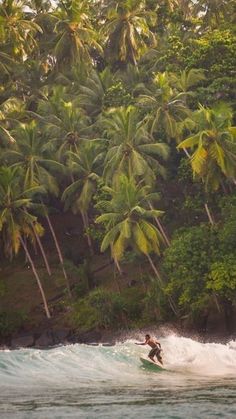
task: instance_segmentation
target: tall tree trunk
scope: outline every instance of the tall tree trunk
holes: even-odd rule
[[[94,254],[94,252],[91,238],[87,230],[88,230],[89,224],[88,219],[88,215],[82,211],[81,212],[81,216],[83,221],[84,227],[85,231],[86,229],[86,234],[87,240],[91,255],[93,256]]]
[[[25,253],[30,264],[33,272],[35,276],[39,289],[41,294],[47,318],[50,319],[51,317],[47,302],[45,294],[39,277],[35,267],[34,263],[32,259],[25,243],[22,237],[20,235],[20,240],[21,244],[24,249]]]
[[[165,285],[164,284],[160,273],[157,269],[151,258],[149,254],[146,254],[146,255],[153,270],[155,274],[158,279],[161,286]],[[177,317],[178,315],[178,311],[172,298],[173,297],[167,297],[168,299],[169,304],[173,312]]]
[[[207,203],[204,204],[204,205],[209,221],[212,226],[214,225],[214,221],[209,208]]]
[[[34,225],[32,222],[32,226],[36,240],[39,246],[42,256],[43,257],[46,268],[49,275],[50,277],[51,275],[51,271],[47,258],[46,254],[45,254],[43,246],[40,238],[36,230],[35,229]]]
[[[170,246],[170,241],[160,221],[158,218],[159,217],[154,217],[156,223],[164,238],[167,245]],[[152,210],[154,209],[151,203],[152,202],[148,202],[150,209]]]
[[[58,255],[61,265],[64,277],[66,281],[67,288],[69,296],[72,297],[71,290],[68,277],[64,266],[64,262],[62,254],[60,248],[54,229],[52,225],[49,217],[45,209],[45,216],[47,220],[51,233],[53,237],[54,241],[57,251]]]

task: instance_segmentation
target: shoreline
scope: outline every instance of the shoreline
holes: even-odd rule
[[[23,333],[18,336],[13,337],[9,343],[0,344],[0,351],[5,350],[15,350],[24,348],[39,349],[43,349],[45,350],[64,345],[79,344],[97,345],[112,346],[118,343],[122,343],[130,339],[143,340],[143,336],[147,333],[154,335],[159,339],[162,339],[168,336],[173,335],[184,338],[188,338],[204,344],[208,343],[227,344],[228,342],[236,340],[236,332],[231,333],[211,332],[200,333],[193,330],[185,330],[173,325],[166,324],[157,326],[151,325],[148,327],[130,330],[120,330],[116,331],[112,330],[93,330],[89,332],[74,334],[69,330],[63,330],[53,331],[53,329],[49,329],[44,331],[38,335],[33,333]]]

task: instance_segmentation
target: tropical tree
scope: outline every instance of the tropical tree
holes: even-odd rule
[[[96,141],[85,141],[76,154],[70,151],[69,168],[75,179],[65,190],[62,195],[62,201],[65,202],[65,210],[71,209],[74,214],[81,213],[82,218],[87,237],[89,247],[92,254],[92,242],[88,231],[89,225],[89,220],[88,213],[94,193],[96,192],[98,179],[100,179],[99,175],[102,159],[103,161],[103,147],[101,143]]]
[[[38,112],[36,116],[42,124],[42,128],[47,138],[47,143],[45,147],[52,151],[56,151],[58,159],[62,162],[66,161],[68,155],[68,151],[76,152],[82,140],[86,138],[91,130],[90,127],[91,123],[90,119],[78,105],[76,100],[70,100],[65,96],[63,88],[55,88],[51,95],[40,101],[38,108]]]
[[[149,210],[149,203],[156,199],[156,194],[150,193],[150,186],[142,186],[141,182],[137,186],[133,178],[129,178],[125,175],[121,175],[115,188],[110,188],[106,187],[105,190],[110,196],[111,200],[105,200],[98,203],[98,207],[104,213],[95,219],[97,223],[101,223],[105,226],[106,232],[101,245],[101,251],[104,252],[110,246],[112,258],[118,266],[126,250],[130,247],[137,252],[145,255],[161,286],[163,287],[163,282],[161,276],[150,255],[152,253],[160,254],[160,250],[163,239],[159,230],[153,225],[152,221],[154,217],[159,217],[163,212],[155,209]],[[176,312],[173,302],[169,300],[172,309]]]
[[[0,45],[3,45],[7,47],[7,51],[2,51],[10,54],[10,55],[23,61],[37,46],[36,34],[42,31],[41,27],[33,20],[33,16],[32,16],[24,10],[27,5],[27,1],[21,0],[3,0],[0,5]]]
[[[218,26],[221,21],[230,16],[233,10],[232,8],[234,3],[228,0],[197,0],[199,1],[195,2],[193,10],[195,15],[203,17],[203,21],[205,25],[213,25],[214,27]]]
[[[33,195],[40,192],[40,188],[36,187],[25,189],[23,183],[21,180],[21,173],[19,168],[10,168],[2,167],[0,170],[0,229],[5,253],[11,260],[13,256],[18,254],[20,247],[23,247],[27,258],[30,264],[38,285],[42,298],[47,317],[51,318],[44,290],[32,258],[26,244],[26,239],[34,241],[35,230],[38,235],[42,235],[44,231],[36,216],[32,215],[31,210],[34,208]]]
[[[106,93],[109,88],[113,85],[114,81],[114,77],[107,67],[103,72],[99,73],[93,69],[88,76],[85,83],[81,83],[78,93],[78,101],[81,107],[85,109],[88,114],[92,117],[96,117],[103,111],[104,107],[104,102]]]
[[[149,119],[151,126],[151,133],[158,132],[164,134],[167,141],[173,138],[178,138],[180,133],[178,123],[185,119],[189,112],[184,100],[187,92],[179,92],[172,88],[170,82],[170,76],[166,73],[158,73],[155,77],[150,87],[144,89],[144,94],[141,94],[138,99],[138,103],[149,111]]]
[[[205,185],[206,191],[214,191],[218,190],[224,178],[234,179],[236,175],[236,127],[232,127],[232,120],[233,116],[232,109],[226,104],[221,104],[220,106],[216,106],[212,109],[206,108],[200,105],[199,110],[195,111],[190,118],[186,120],[186,125],[191,131],[191,135],[189,136],[178,145],[178,149],[186,148],[192,150],[191,160],[190,160],[194,176],[196,176],[203,180]]]
[[[104,24],[103,32],[107,38],[107,55],[113,64],[121,64],[119,65],[130,63],[136,65],[141,53],[146,49],[147,45],[155,45],[155,37],[149,26],[148,22],[154,24],[156,18],[155,13],[145,8],[145,1],[141,0],[124,0],[120,1],[111,2],[111,7],[108,8],[105,25]]]
[[[94,49],[100,51],[102,54],[102,50],[98,42],[97,32],[93,28],[90,16],[89,2],[86,0],[77,1],[77,0],[63,0],[59,1],[59,6],[53,14],[58,19],[55,28],[56,36],[54,42],[53,54],[55,55],[57,66],[61,68],[72,64],[85,62],[92,63],[91,50]]]
[[[32,121],[27,124],[21,124],[15,132],[16,142],[13,148],[9,149],[2,154],[2,160],[13,167],[17,167],[22,169],[22,174],[25,189],[39,186],[49,193],[57,196],[59,192],[58,184],[52,173],[63,173],[65,168],[62,164],[50,158],[47,148],[44,142],[44,138],[41,134],[35,121]],[[63,256],[52,225],[45,206],[43,206],[43,211],[42,215],[46,217],[50,230],[52,234],[62,268],[67,285],[68,291],[70,295],[70,287],[67,275],[64,266]],[[43,255],[48,271],[50,270],[45,253]],[[41,252],[43,248],[40,246]]]
[[[22,100],[14,97],[4,100],[0,105],[0,132],[1,146],[6,147],[10,145],[15,143],[15,139],[12,132],[12,128],[16,125],[23,115],[25,106]]]
[[[154,180],[156,175],[165,176],[165,170],[161,162],[168,158],[168,146],[160,142],[155,142],[153,138],[148,131],[145,119],[141,119],[139,109],[130,105],[129,107],[116,109],[109,111],[102,120],[102,124],[105,130],[104,134],[109,141],[108,151],[105,159],[104,170],[104,176],[106,181],[114,179],[122,173],[124,173],[135,178],[144,178],[147,183]]]

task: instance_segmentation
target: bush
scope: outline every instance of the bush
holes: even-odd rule
[[[13,333],[22,326],[27,319],[27,317],[26,313],[22,310],[18,310],[16,311],[8,312],[4,311],[0,312],[0,337],[4,338],[11,335]]]

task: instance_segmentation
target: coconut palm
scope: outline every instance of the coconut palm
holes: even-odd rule
[[[220,106],[216,106],[212,109],[206,108],[200,105],[199,109],[193,113],[192,117],[186,120],[186,125],[192,129],[192,134],[179,144],[177,148],[190,148],[193,152],[191,159],[191,163],[194,174],[204,179],[206,189],[218,190],[222,176],[233,179],[236,173],[236,146],[235,133],[236,127],[232,127],[232,123],[233,113],[231,108],[225,104],[221,104]]]
[[[76,153],[70,152],[69,167],[72,172],[75,179],[65,190],[62,195],[62,199],[65,203],[65,210],[72,209],[73,214],[81,213],[82,218],[88,241],[91,252],[92,252],[92,244],[90,236],[88,232],[89,222],[88,212],[90,207],[93,196],[97,188],[98,179],[100,179],[99,174],[100,169],[103,158],[103,147],[101,143],[96,141],[86,141]]]
[[[28,239],[34,242],[34,235],[36,230],[37,235],[42,235],[44,230],[40,223],[37,221],[37,217],[32,215],[31,211],[34,207],[33,199],[33,195],[40,192],[40,188],[36,187],[25,189],[21,179],[20,169],[16,167],[14,168],[10,168],[2,167],[0,170],[0,230],[4,247],[5,254],[12,259],[13,255],[17,255],[21,246],[23,247],[36,279],[43,301],[46,314],[49,319],[51,317],[43,288],[35,266],[28,249],[25,240]]]
[[[98,203],[98,206],[103,213],[96,220],[97,223],[101,223],[105,226],[106,232],[101,245],[101,251],[104,252],[110,246],[112,258],[118,266],[126,250],[131,247],[137,252],[145,255],[149,261],[150,265],[162,287],[163,283],[161,276],[154,263],[150,255],[152,253],[160,254],[160,250],[163,239],[159,230],[153,225],[152,221],[155,217],[159,217],[163,212],[155,209],[149,210],[149,204],[156,196],[150,192],[150,186],[143,186],[140,182],[137,186],[133,178],[129,179],[126,175],[121,175],[115,188],[110,188],[106,187],[105,190],[110,196],[110,200],[105,200]],[[172,309],[176,312],[173,302],[169,300]]]
[[[232,110],[227,104],[222,104],[211,109],[200,106],[198,110],[193,113],[191,118],[186,120],[186,126],[192,131],[190,135],[178,145],[178,149],[188,148],[193,152],[190,160],[194,176],[196,176],[203,180],[206,191],[216,191],[222,183],[222,179],[227,178],[234,179],[236,175],[236,127],[231,127],[233,115]],[[205,204],[206,211],[211,224],[214,223],[207,204]]]
[[[45,150],[45,144],[43,136],[40,134],[38,126],[35,121],[25,124],[21,123],[14,131],[14,136],[16,140],[14,145],[2,154],[2,159],[9,165],[16,167],[20,167],[23,169],[24,185],[27,189],[36,186],[45,186],[49,193],[57,195],[59,191],[57,183],[52,173],[63,173],[64,169],[64,166],[51,158],[47,150]]]
[[[12,98],[7,99],[0,104],[0,132],[1,146],[8,146],[15,143],[14,132],[13,134],[12,129],[18,124],[19,120],[23,117],[25,108],[23,101],[14,97],[10,97]]]
[[[8,52],[13,56],[22,60],[24,60],[27,55],[31,53],[33,49],[37,48],[36,34],[42,31],[41,27],[33,20],[33,16],[30,16],[30,13],[26,13],[25,8],[27,5],[27,1],[21,0],[3,0],[0,5],[0,43],[7,45],[7,51],[3,52]]]
[[[153,138],[147,130],[147,125],[144,119],[141,119],[139,111],[136,107],[130,106],[128,107],[115,109],[107,113],[102,120],[102,124],[105,130],[105,135],[109,142],[108,151],[105,159],[104,172],[106,183],[114,179],[122,173],[139,178],[144,178],[147,183],[153,181],[156,175],[164,176],[166,172],[161,162],[167,159],[168,155],[168,146],[160,142],[155,142]]]
[[[85,109],[88,114],[92,117],[96,117],[103,111],[104,105],[104,101],[107,90],[113,85],[114,79],[113,75],[107,67],[103,72],[99,73],[94,70],[91,71],[86,80],[85,83],[81,83],[78,92],[78,101],[81,107]]]
[[[145,50],[147,45],[155,45],[155,37],[149,27],[148,22],[154,23],[155,19],[155,13],[146,9],[145,6],[145,1],[141,0],[124,0],[112,2],[112,7],[108,8],[105,25],[104,24],[103,32],[107,38],[107,51],[109,59],[114,63],[123,64],[131,63],[136,65],[141,53]]]
[[[56,151],[58,159],[62,162],[66,161],[68,155],[68,151],[76,152],[81,141],[87,138],[91,130],[90,127],[91,123],[90,119],[81,108],[77,105],[76,101],[72,101],[65,97],[61,88],[55,88],[52,95],[40,101],[38,108],[38,113],[36,116],[42,124],[42,127],[48,141],[47,146],[49,150]]]
[[[24,179],[24,184],[25,188],[31,188],[37,186],[44,188],[44,191],[57,196],[59,192],[58,184],[54,176],[55,173],[59,174],[63,174],[65,169],[64,165],[50,158],[47,147],[45,145],[44,138],[40,133],[35,120],[27,124],[21,124],[15,132],[16,142],[13,148],[3,152],[2,158],[7,164],[13,167],[18,167],[22,169],[22,175]],[[69,294],[71,293],[68,278],[64,266],[63,256],[54,230],[46,209],[44,205],[42,215],[46,217],[56,248],[66,282]],[[46,256],[44,255],[45,264],[46,262]]]
[[[186,95],[186,92],[179,92],[172,88],[170,82],[170,76],[166,73],[158,73],[155,77],[151,86],[152,87],[144,89],[144,94],[141,94],[138,99],[139,106],[144,106],[150,111],[149,118],[151,126],[151,134],[157,131],[164,134],[167,141],[173,138],[178,138],[179,132],[179,128],[178,123],[185,119],[189,112],[184,99]]]
[[[103,52],[97,40],[97,34],[93,29],[92,23],[90,17],[89,2],[86,0],[76,1],[78,0],[66,0],[62,1],[59,1],[59,8],[52,14],[58,19],[55,27],[56,37],[54,41],[54,45],[53,54],[55,55],[57,64],[59,68],[69,64],[69,65],[85,61],[91,64],[92,60],[90,53],[92,48]]]

